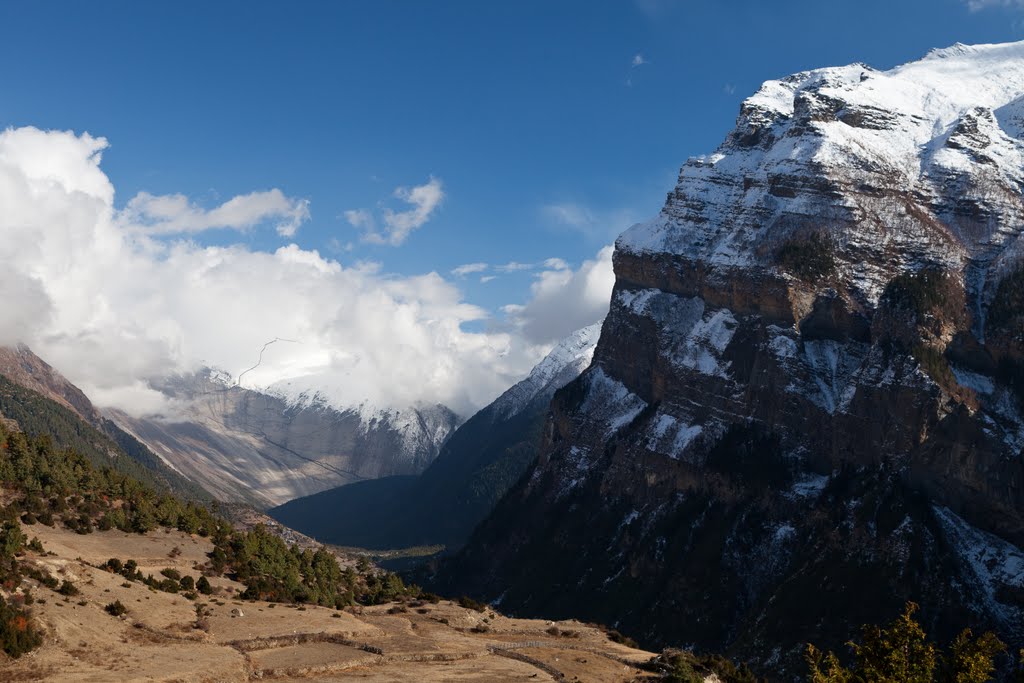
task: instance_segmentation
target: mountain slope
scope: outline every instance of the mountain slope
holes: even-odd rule
[[[625,232],[616,243],[613,302],[590,370],[555,395],[538,462],[476,531],[463,553],[433,578],[438,589],[471,592],[519,613],[604,619],[651,644],[683,642],[798,671],[805,641],[838,646],[855,625],[892,619],[908,598],[922,603],[929,630],[949,638],[955,623],[995,629],[1014,646],[1024,643],[1024,301],[1020,294],[1024,276],[1024,128],[1024,43],[937,50],[920,61],[883,73],[862,65],[816,70],[767,83],[743,104],[735,129],[713,155],[688,161],[658,217]]]
[[[73,449],[98,466],[107,466],[157,488],[189,499],[205,501],[211,498],[203,489],[171,469],[143,445],[109,421],[102,418],[84,393],[54,370],[26,346],[14,348],[0,347],[0,418],[11,427],[35,436],[48,436],[54,444],[62,449]]]
[[[109,411],[110,418],[147,445],[171,465],[224,501],[248,502],[262,509],[342,484],[396,474],[413,474],[422,471],[436,456],[441,444],[458,422],[457,416],[444,406],[423,406],[400,410],[339,409],[308,393],[295,398],[238,387],[216,372],[208,370],[190,375],[173,377],[152,385],[173,400],[177,413],[163,416],[133,417],[122,411]]]
[[[210,496],[207,492],[171,468],[136,439],[102,416],[84,393],[24,345],[13,347],[0,347],[0,416],[17,424],[18,428],[33,436],[48,435],[59,448],[73,448],[90,459],[95,465],[108,465],[151,486],[192,499],[207,500]]]
[[[601,326],[585,327],[561,342],[525,378],[471,418],[452,434],[435,461],[420,476],[390,477],[348,485],[292,501],[270,511],[277,520],[326,542],[377,549],[441,544],[453,549],[462,545],[475,525],[488,513],[536,457],[541,428],[553,393],[576,377],[589,365]]]

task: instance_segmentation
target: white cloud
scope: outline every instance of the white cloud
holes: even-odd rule
[[[567,226],[579,229],[587,228],[595,222],[593,215],[587,208],[581,205],[567,202],[567,203],[554,204],[545,206],[541,208],[542,213],[555,222]]]
[[[478,262],[476,263],[472,263],[460,265],[452,270],[451,274],[461,278],[467,275],[486,271],[488,267],[487,263]]]
[[[729,95],[734,95],[736,92],[736,85],[728,83],[723,86],[723,92]]]
[[[631,67],[635,68],[649,63],[643,56],[642,54],[638,53],[633,56],[631,63]]]
[[[503,264],[493,266],[483,262],[470,263],[461,265],[451,270],[451,274],[461,278],[471,274],[483,273],[491,269],[498,273],[506,274],[536,270],[540,268],[552,270],[564,270],[570,267],[564,259],[553,257],[545,260],[540,264],[513,261]],[[481,276],[480,282],[485,283],[495,279],[497,275]]]
[[[496,279],[496,276],[490,275],[492,276],[481,276],[479,280],[480,283],[484,284]]]
[[[512,261],[505,264],[494,266],[495,270],[502,273],[511,273],[535,269],[535,264]]]
[[[395,189],[393,196],[412,207],[401,211],[385,208],[381,210],[380,230],[377,221],[371,212],[365,209],[357,209],[344,212],[345,218],[352,225],[363,232],[362,241],[375,244],[398,246],[404,242],[411,232],[425,224],[442,202],[445,196],[441,180],[431,176],[427,183],[409,188],[401,187]]]
[[[354,210],[348,210],[343,212],[344,217],[352,226],[364,231],[371,232],[375,230],[375,221],[371,212],[365,209],[356,209]]]
[[[293,237],[300,225],[310,217],[308,200],[289,198],[276,188],[272,190],[237,196],[210,210],[201,209],[181,194],[165,195],[153,195],[147,192],[141,192],[131,199],[119,217],[122,222],[152,235],[168,235],[194,233],[216,228],[225,228],[244,231],[268,221],[276,220],[277,233],[284,237]]]
[[[335,237],[328,240],[328,247],[331,252],[340,253],[350,252],[354,250],[355,246],[352,242],[342,242]]]
[[[557,341],[578,329],[603,319],[607,313],[614,280],[612,265],[613,246],[607,246],[600,250],[595,259],[584,262],[578,270],[556,267],[540,272],[531,288],[531,299],[524,305],[515,304],[504,306],[504,311],[514,326],[530,344],[549,344]]]
[[[974,12],[994,7],[1019,8],[1024,8],[1024,0],[965,0],[970,11]]]
[[[612,239],[627,227],[637,222],[640,215],[628,208],[612,209],[594,209],[579,203],[568,201],[540,206],[541,216],[552,224],[573,230],[594,239],[607,240]]]
[[[239,227],[279,206],[278,221],[303,213],[294,200],[258,193],[229,200],[210,212],[197,209],[187,199],[143,197],[129,213],[114,209],[114,187],[99,165],[106,140],[64,132],[19,128],[0,132],[0,260],[0,342],[24,341],[100,403],[138,412],[161,410],[163,398],[147,386],[146,380],[211,364],[236,376],[250,365],[264,342],[280,336],[297,342],[269,346],[258,369],[245,376],[247,384],[266,386],[288,378],[308,377],[344,392],[349,400],[401,405],[423,401],[444,403],[464,414],[488,402],[528,371],[544,350],[511,332],[463,332],[462,324],[488,318],[487,312],[464,301],[460,290],[434,272],[406,278],[384,273],[378,263],[360,263],[349,267],[293,244],[268,253],[243,246],[203,246],[190,239],[153,237],[152,232],[190,232],[215,223]],[[391,220],[408,228],[430,213],[441,197],[439,182],[434,189],[404,192],[418,217]],[[543,301],[527,304],[526,311],[541,310]],[[546,286],[534,292],[547,300]]]

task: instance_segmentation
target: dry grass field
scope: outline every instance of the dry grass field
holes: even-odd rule
[[[313,606],[301,607],[235,599],[243,587],[226,579],[211,579],[215,594],[190,601],[181,595],[157,591],[97,567],[110,558],[134,559],[145,574],[171,568],[196,579],[211,547],[207,539],[162,530],[143,536],[111,531],[82,535],[36,524],[24,530],[41,541],[47,554],[29,553],[29,561],[47,568],[54,576],[74,582],[81,594],[67,597],[40,586],[34,590],[33,616],[45,632],[44,645],[19,659],[0,661],[0,681],[246,681],[254,680],[299,681],[437,682],[584,681],[589,683],[633,681],[644,676],[635,665],[647,661],[653,654],[612,643],[602,631],[574,622],[510,619],[487,609],[482,613],[448,602],[349,608],[343,611]],[[118,618],[106,612],[104,606],[119,600],[128,610]]]

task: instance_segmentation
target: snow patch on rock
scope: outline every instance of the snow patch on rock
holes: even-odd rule
[[[1024,609],[1018,600],[1003,597],[1009,590],[1021,595],[1024,590],[1024,550],[992,534],[979,530],[945,507],[933,506],[933,510],[940,522],[947,538],[961,559],[967,576],[981,591],[985,598],[988,610],[1001,617],[1008,628],[1012,628],[1017,636],[1024,635]]]
[[[587,415],[606,424],[606,436],[610,437],[634,420],[647,405],[645,401],[631,392],[623,383],[607,375],[602,367],[594,367],[587,376],[587,396],[581,408]]]

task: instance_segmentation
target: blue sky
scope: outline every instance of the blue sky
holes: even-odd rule
[[[616,2],[10,2],[0,3],[0,125],[85,130],[111,141],[102,163],[122,203],[141,190],[156,194],[183,193],[207,208],[236,194],[273,188],[310,201],[310,217],[293,239],[345,263],[370,258],[392,273],[443,273],[465,263],[535,262],[557,256],[575,264],[592,256],[630,222],[656,213],[684,158],[712,150],[731,126],[740,101],[762,81],[806,68],[859,61],[886,68],[952,42],[998,42],[1021,38],[1019,9],[998,2],[974,12],[962,0],[812,1],[807,2],[644,0]],[[396,188],[425,184],[431,176],[441,181],[445,200],[400,247],[364,243],[343,212],[357,208],[404,207],[392,194]],[[532,274],[523,271],[484,283],[471,276],[460,282],[469,300],[491,309],[523,299]],[[242,241],[262,250],[286,242],[270,228],[243,233],[215,231],[194,237],[202,242]]]
[[[441,401],[468,415],[527,372],[556,339],[605,315],[612,281],[607,245],[632,222],[655,215],[686,158],[712,151],[732,126],[742,100],[766,80],[810,68],[862,61],[881,69],[921,57],[932,47],[1024,39],[1024,0],[749,0],[493,1],[209,2],[0,0],[0,199],[0,254],[8,264],[0,295],[9,305],[0,310],[0,344],[26,340],[100,403],[143,411],[161,409],[147,379],[207,364],[237,376],[271,338],[296,340],[272,346],[247,382],[337,388],[347,403]]]

